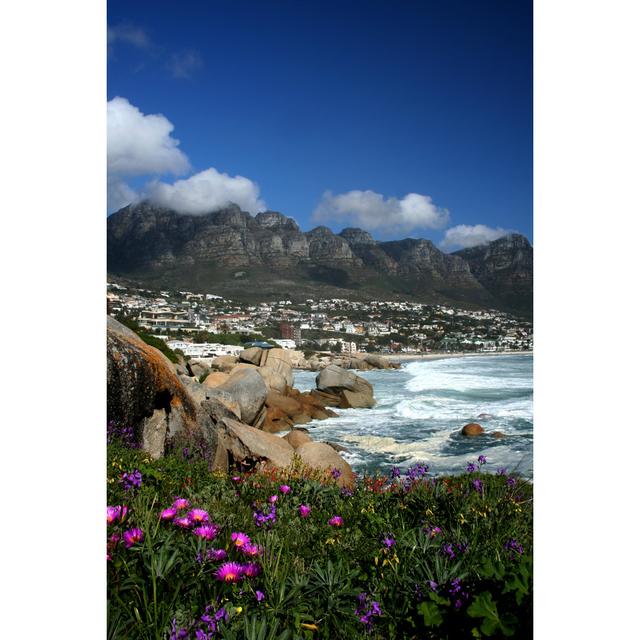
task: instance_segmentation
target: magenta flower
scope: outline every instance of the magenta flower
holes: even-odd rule
[[[267,500],[272,504],[273,504],[278,500],[278,496],[277,495],[273,495]]]
[[[176,508],[172,507],[171,507],[161,511],[160,516],[161,520],[166,521],[171,520],[176,516],[177,512]]]
[[[107,523],[108,525],[123,521],[127,511],[127,507],[118,505],[119,506],[107,506]]]
[[[193,509],[188,513],[188,517],[195,523],[204,523],[209,522],[209,515],[206,510],[200,509]]]
[[[240,551],[245,555],[252,557],[258,556],[262,553],[262,549],[259,545],[248,543],[240,547]]]
[[[227,552],[223,549],[209,549],[206,553],[206,558],[210,561],[221,561],[227,559]]]
[[[235,547],[241,548],[247,545],[251,544],[251,540],[249,536],[244,533],[240,532],[232,532],[231,536],[231,540]]]
[[[201,538],[205,539],[209,541],[213,540],[217,535],[219,531],[219,527],[216,525],[205,524],[200,526],[193,529],[193,534]]]
[[[172,506],[177,510],[188,508],[190,504],[189,500],[182,498],[177,497]]]
[[[281,493],[286,494],[288,494],[291,490],[290,486],[286,485],[280,485],[279,489]]]
[[[255,590],[255,595],[257,602],[260,602],[264,600],[265,596],[263,592],[259,590]]]
[[[181,528],[187,529],[191,527],[193,523],[191,520],[188,516],[184,516],[184,517],[177,518],[174,520],[174,524]]]
[[[134,528],[124,532],[123,535],[124,545],[128,548],[132,547],[135,543],[144,541],[144,534],[142,530],[138,528]]]
[[[305,518],[310,517],[309,516],[311,509],[310,507],[304,504],[303,504],[299,506],[299,513],[302,518]]]
[[[343,521],[342,517],[338,516],[335,516],[328,520],[328,523],[330,526],[339,527],[343,526]]]
[[[234,476],[230,479],[234,482],[240,482],[241,478],[238,476]]]
[[[227,562],[220,566],[215,575],[218,580],[226,582],[236,582],[242,578],[244,574],[244,566],[234,562]]]
[[[242,566],[242,570],[245,576],[252,578],[257,577],[261,571],[261,566],[256,563],[248,563]]]

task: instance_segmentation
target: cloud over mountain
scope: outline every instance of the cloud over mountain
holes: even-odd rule
[[[444,239],[440,242],[440,246],[446,249],[455,248],[467,248],[491,242],[511,232],[500,227],[492,228],[482,224],[472,225],[466,225],[462,224],[448,229],[445,233]]]
[[[449,212],[445,209],[436,206],[430,196],[414,193],[410,193],[400,199],[392,197],[386,198],[381,194],[372,191],[353,190],[342,194],[335,195],[330,192],[325,192],[313,215],[314,221],[327,222],[333,221],[372,230],[402,232],[406,233],[415,229],[437,229],[446,226],[449,220]]]

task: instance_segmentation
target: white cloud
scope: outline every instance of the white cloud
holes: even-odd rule
[[[120,178],[113,176],[109,176],[107,182],[107,208],[108,212],[116,211],[125,206],[137,200],[139,195],[132,189]]]
[[[107,168],[110,176],[129,176],[171,173],[178,175],[185,173],[190,168],[188,158],[178,147],[180,141],[170,136],[175,126],[162,114],[146,115],[124,98],[116,97],[107,103]]]
[[[444,239],[440,242],[440,246],[447,249],[454,248],[467,248],[483,244],[497,239],[511,232],[502,228],[492,228],[482,224],[476,225],[458,225],[447,230]]]
[[[173,76],[180,79],[188,79],[192,77],[194,73],[200,69],[203,65],[201,56],[194,50],[186,51],[172,54],[168,63],[168,67]]]
[[[140,28],[125,23],[114,27],[108,25],[107,32],[107,43],[110,48],[117,42],[120,41],[141,49],[147,49],[151,46],[151,42],[145,31]]]
[[[232,177],[213,168],[209,168],[188,178],[169,184],[157,181],[151,182],[145,189],[144,196],[156,204],[187,214],[204,214],[227,205],[232,202],[236,204],[243,210],[253,214],[266,209],[266,205],[259,197],[259,186],[244,176]]]
[[[371,230],[396,231],[406,233],[414,229],[423,228],[435,229],[444,227],[449,222],[449,212],[435,205],[430,197],[412,192],[400,199],[391,197],[385,199],[383,195],[370,190],[364,191],[354,190],[343,194],[334,195],[330,192],[326,192],[313,215],[314,220],[322,222],[335,221],[360,227]]]

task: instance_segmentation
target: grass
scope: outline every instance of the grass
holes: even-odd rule
[[[108,505],[127,505],[127,516],[108,525],[108,624],[109,638],[245,638],[249,639],[356,638],[529,638],[532,633],[532,485],[516,475],[485,473],[482,463],[461,476],[435,477],[419,464],[394,477],[379,476],[359,478],[353,490],[340,490],[331,474],[314,473],[296,463],[288,470],[266,474],[213,474],[200,457],[187,448],[156,462],[116,442],[108,446]],[[181,529],[175,522],[190,509],[178,510],[172,519],[162,520],[159,513],[173,504],[177,496],[188,499],[192,508],[204,509],[216,527],[214,540],[199,538],[193,525]],[[257,565],[258,576],[225,582],[216,575],[225,562],[211,559],[213,549],[226,550],[228,561]],[[126,490],[120,476],[140,470],[141,484]],[[125,547],[123,533],[139,528],[144,538]],[[247,533],[252,543],[241,548],[231,539],[234,532]],[[341,527],[328,524],[335,515],[342,519]]]

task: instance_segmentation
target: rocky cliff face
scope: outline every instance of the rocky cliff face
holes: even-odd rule
[[[519,234],[510,234],[487,244],[458,251],[454,254],[467,262],[474,276],[492,295],[503,308],[514,311],[528,313],[532,312],[533,274],[533,249],[526,237]]]
[[[235,205],[201,216],[184,215],[143,202],[125,207],[107,219],[108,272],[156,286],[187,288],[193,290],[216,291],[237,297],[266,297],[285,294],[293,299],[319,295],[366,298],[383,295],[387,297],[413,297],[429,302],[463,302],[491,306],[502,299],[495,293],[506,279],[497,279],[490,291],[463,256],[444,254],[429,241],[409,239],[390,242],[377,242],[365,230],[349,228],[336,235],[327,227],[320,226],[308,232],[301,231],[295,221],[278,212],[268,211],[252,216]],[[498,265],[508,262],[510,256],[498,253],[494,261]],[[520,269],[523,274],[527,270],[523,261]]]

